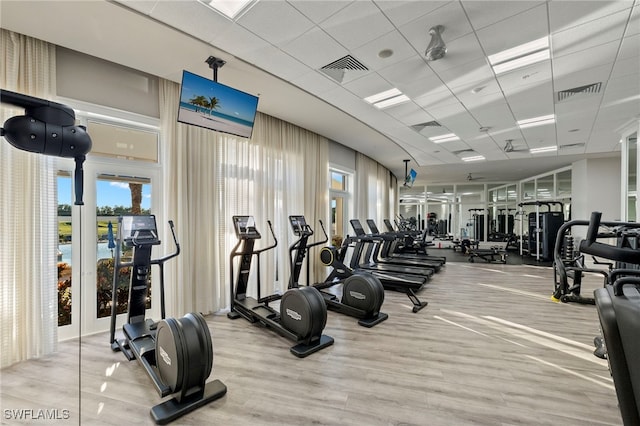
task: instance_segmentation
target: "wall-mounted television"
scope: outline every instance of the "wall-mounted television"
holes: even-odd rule
[[[183,71],[178,114],[178,122],[197,126],[250,139],[252,133],[257,109],[258,97],[252,95],[186,71]]]

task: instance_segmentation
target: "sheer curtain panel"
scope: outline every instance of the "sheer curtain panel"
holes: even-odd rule
[[[278,241],[276,249],[263,253],[261,259],[262,295],[285,290],[290,276],[288,248],[291,236],[287,216],[294,214],[306,214],[310,220],[328,219],[328,141],[324,138],[286,122],[261,113],[257,114],[252,138],[248,139],[232,136],[177,123],[177,108],[179,96],[179,85],[169,81],[163,81],[160,89],[161,123],[165,150],[166,217],[173,219],[181,233],[184,256],[178,258],[175,267],[167,270],[169,287],[174,283],[167,299],[169,311],[176,316],[195,309],[206,313],[219,311],[229,307],[230,297],[229,254],[237,241],[232,224],[232,215],[253,215],[262,236],[255,248],[265,247],[273,242],[266,221],[271,222]],[[253,267],[251,283],[255,283],[257,270]],[[257,289],[251,288],[249,294],[255,296]]]
[[[57,343],[57,280],[56,257],[57,237],[55,171],[54,158],[21,151],[13,147],[2,138],[0,142],[0,196],[2,207],[0,218],[0,305],[1,313],[0,336],[1,356],[0,367],[53,352]],[[0,64],[0,88],[51,100],[55,93],[55,48],[47,43],[5,30],[0,30],[0,46],[4,60]],[[24,110],[0,103],[0,119],[3,123],[9,117],[24,114]]]

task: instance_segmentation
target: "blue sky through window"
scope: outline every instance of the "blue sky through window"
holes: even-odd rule
[[[97,207],[110,206],[131,206],[131,201],[130,191],[127,182],[121,182],[102,180],[97,180]],[[58,204],[73,204],[74,196],[72,190],[72,179],[68,177],[58,177]],[[151,193],[151,184],[143,184],[142,191],[143,196],[141,206],[144,209],[150,209]]]

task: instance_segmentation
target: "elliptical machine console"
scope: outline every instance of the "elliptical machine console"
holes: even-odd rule
[[[333,344],[333,338],[322,334],[327,318],[327,311],[322,297],[317,289],[311,287],[298,289],[290,289],[281,295],[277,294],[260,297],[260,254],[277,246],[277,241],[270,221],[268,223],[274,242],[271,246],[258,250],[254,249],[255,242],[262,237],[255,226],[255,219],[251,216],[233,216],[233,222],[238,242],[230,254],[230,267],[231,309],[227,316],[231,319],[242,317],[253,323],[259,323],[272,329],[279,334],[297,343],[289,350],[296,356],[302,358]],[[247,295],[247,291],[251,266],[254,255],[257,259],[258,272],[257,277],[257,299]],[[237,277],[234,276],[234,261],[236,257],[240,257],[240,263]],[[269,306],[269,302],[280,301],[280,307],[279,311]]]
[[[335,281],[313,284],[313,288],[319,289],[328,309],[337,312],[354,317],[359,319],[358,324],[367,327],[372,327],[387,319],[388,315],[380,311],[384,298],[384,289],[380,281],[371,274],[354,274],[342,281],[342,296],[340,300],[336,295],[322,290],[340,283]],[[304,260],[309,249],[327,242],[328,236],[321,221],[319,221],[325,239],[309,244],[308,239],[315,234],[302,215],[288,216],[294,235],[300,238],[290,246],[291,272],[289,288],[299,288],[299,280]],[[321,252],[320,257],[325,266],[331,266],[331,260],[327,264],[326,255],[332,256],[331,248],[324,247]],[[306,284],[310,286],[309,262],[307,262],[306,275]]]
[[[151,379],[160,397],[172,395],[170,399],[151,408],[151,415],[157,424],[165,424],[226,394],[227,388],[220,380],[206,382],[212,370],[213,356],[212,340],[208,327],[201,313],[190,313],[179,319],[165,318],[164,305],[164,281],[163,266],[166,261],[178,255],[180,251],[173,224],[169,221],[176,249],[174,253],[158,259],[151,260],[152,247],[161,243],[158,237],[155,216],[121,216],[118,220],[118,225],[112,294],[112,305],[110,339],[112,351],[122,351],[129,361],[137,359]],[[125,268],[131,268],[128,302],[127,322],[123,325],[123,338],[116,340],[115,333],[117,310],[117,289],[118,275]],[[160,265],[160,294],[162,321],[156,322],[145,318],[147,294],[150,283],[150,271],[153,264]],[[132,248],[132,261],[123,262],[120,255],[122,246]]]

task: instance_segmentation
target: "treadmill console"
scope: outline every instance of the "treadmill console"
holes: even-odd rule
[[[308,227],[304,216],[300,215],[294,216],[289,216],[289,219],[294,235],[299,237],[303,235],[303,232],[307,231]]]
[[[233,216],[233,222],[236,235],[239,239],[260,239],[261,237],[255,226],[255,220],[253,216]]]
[[[367,222],[367,224],[372,234],[376,235],[380,234],[380,233],[374,220],[372,219],[368,219]]]
[[[359,220],[355,219],[351,219],[353,220],[350,220],[351,225],[357,237],[358,236],[362,236],[366,235],[366,233],[364,229]]]
[[[155,245],[160,244],[157,231],[155,215],[138,215],[136,216],[121,216],[121,224],[122,228],[121,233],[123,241],[126,246]]]

